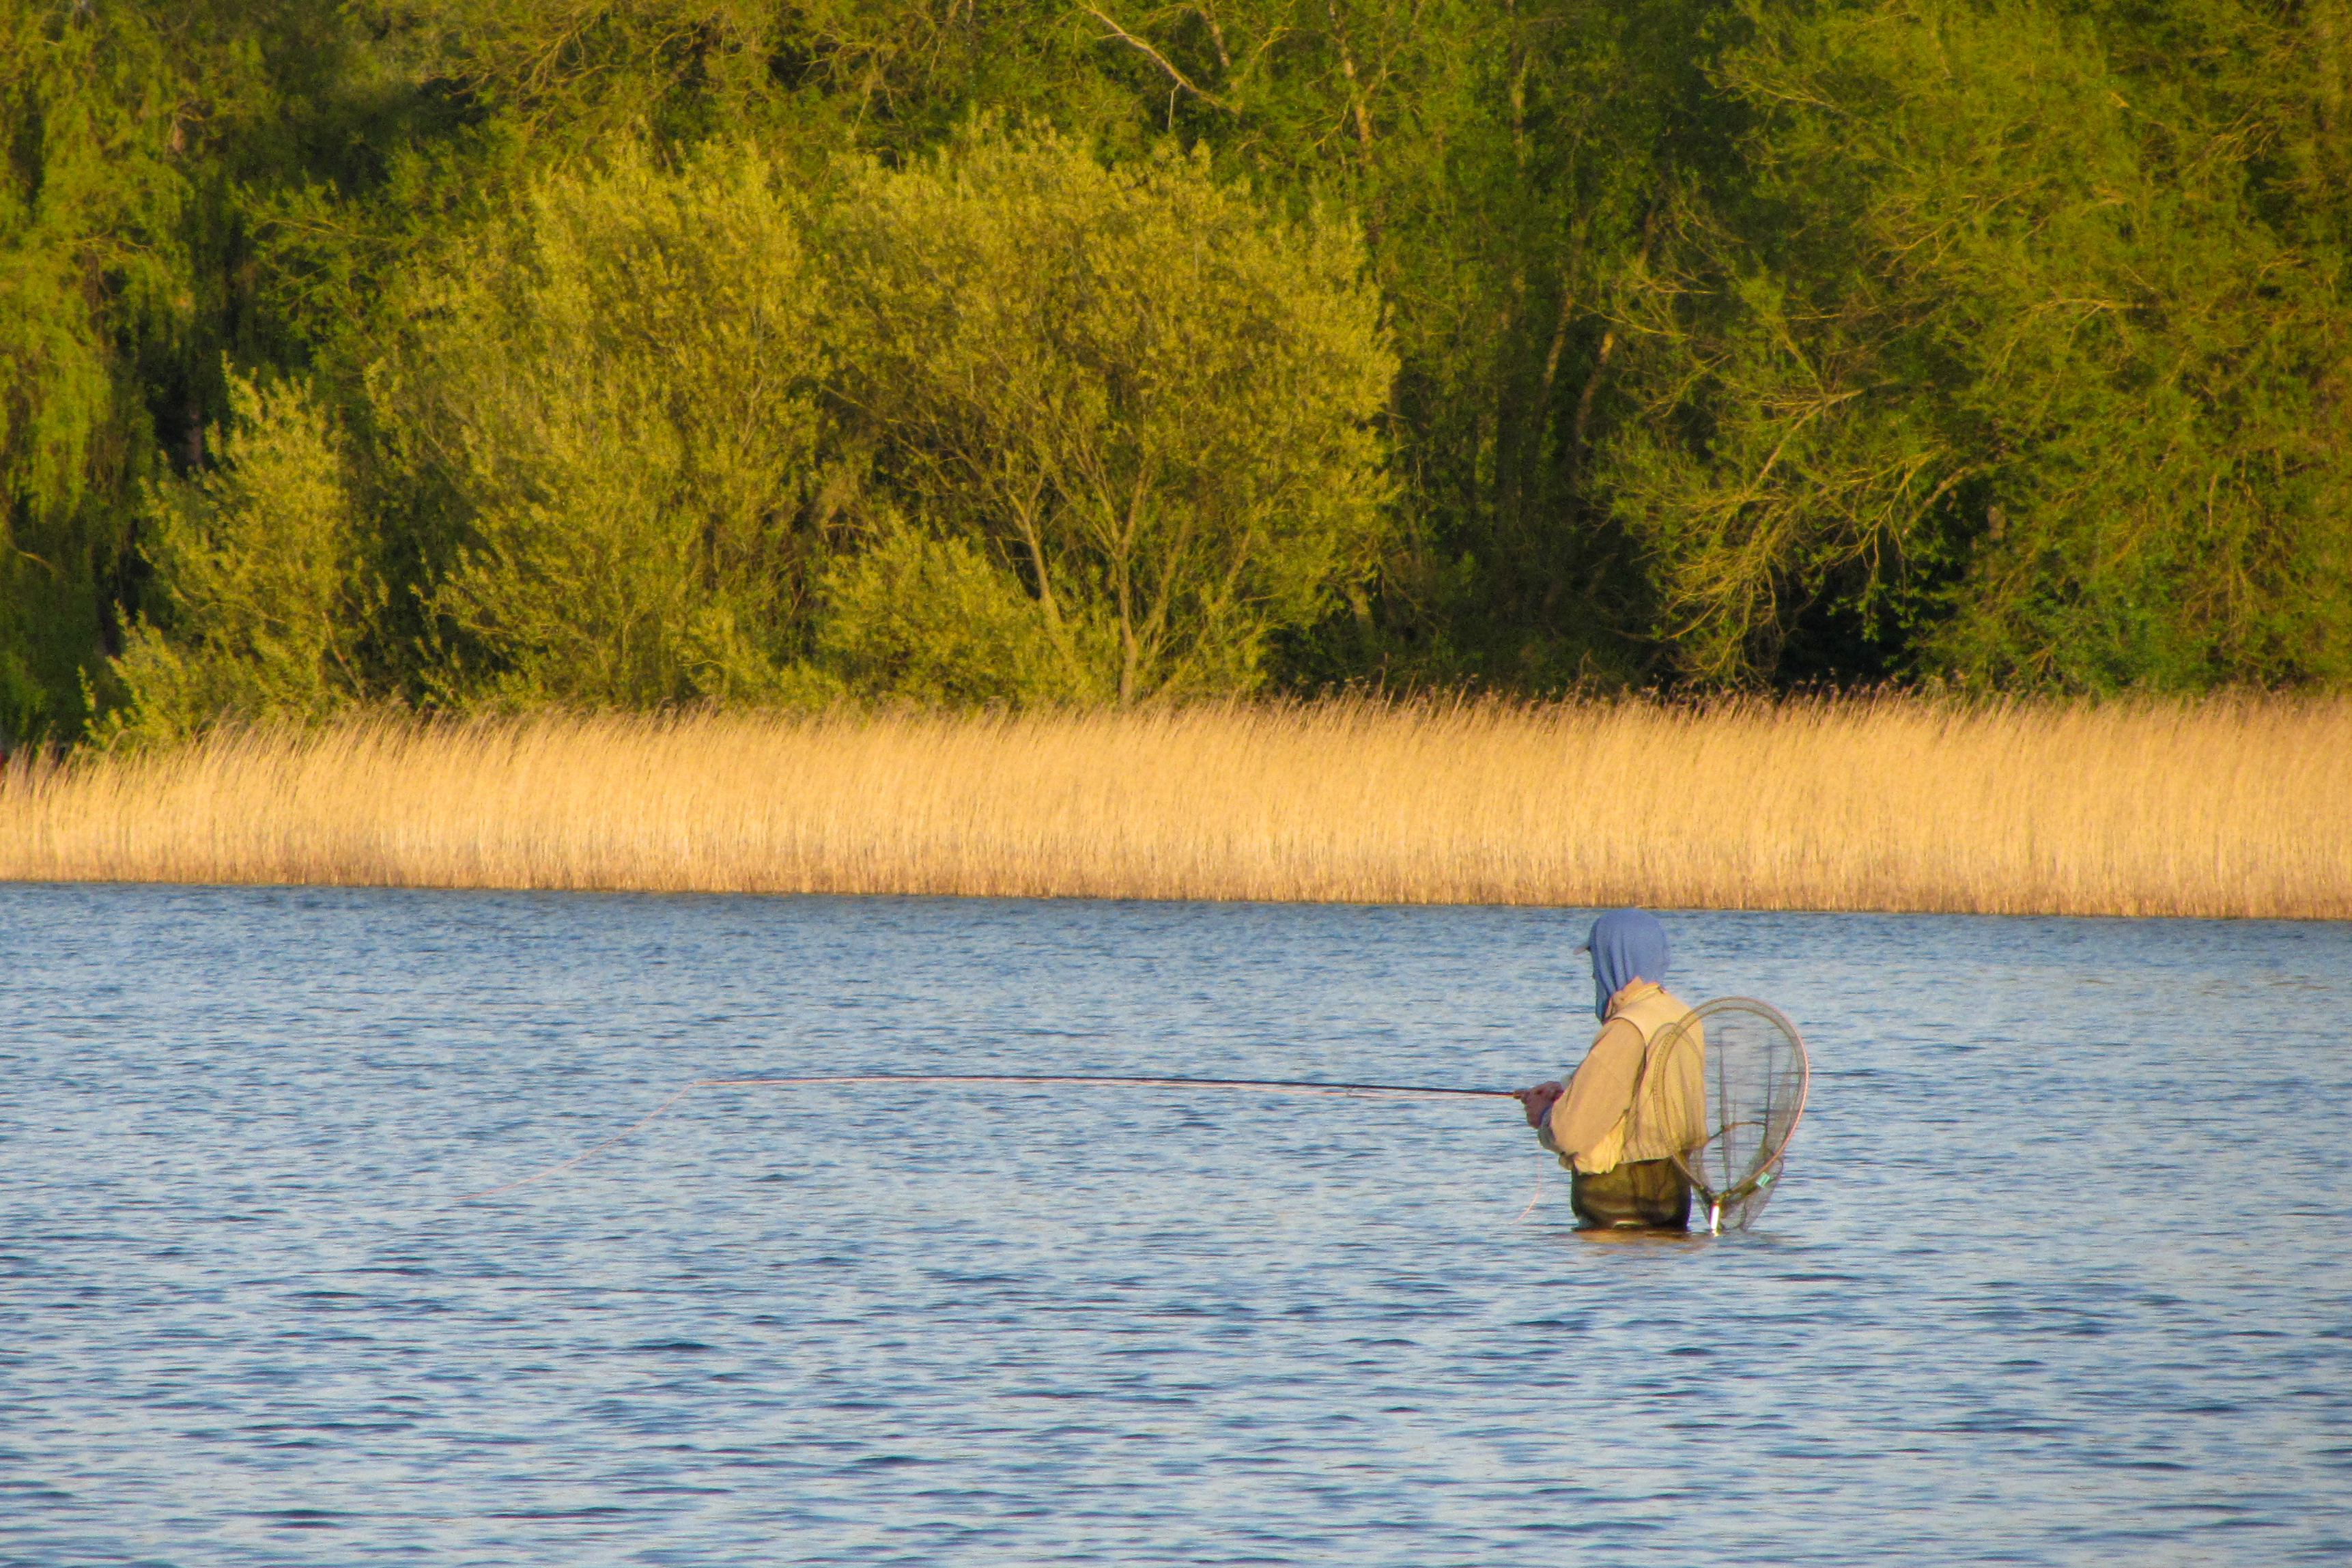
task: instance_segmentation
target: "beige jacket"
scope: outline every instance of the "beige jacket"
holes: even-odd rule
[[[1662,1158],[1695,1148],[1705,1140],[1704,1036],[1696,1028],[1657,1054],[1648,1049],[1662,1030],[1690,1014],[1689,1007],[1656,985],[1637,979],[1610,999],[1609,1019],[1549,1114],[1540,1140],[1573,1170],[1589,1175],[1603,1174],[1624,1163]]]

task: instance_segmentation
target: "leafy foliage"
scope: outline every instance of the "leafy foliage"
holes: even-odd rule
[[[554,173],[530,192],[512,216],[459,245],[403,286],[404,340],[372,380],[374,406],[416,514],[442,497],[458,539],[446,570],[424,591],[450,635],[439,687],[457,700],[643,706],[701,697],[770,697],[803,634],[810,545],[796,524],[814,477],[814,388],[824,362],[814,329],[814,290],[788,196],[758,155],[711,153],[673,176],[625,151],[604,171]]]
[[[1216,0],[1170,7],[1118,0],[656,0],[344,5],[338,0],[0,0],[0,744],[281,701],[205,679],[167,699],[161,658],[291,668],[205,618],[194,537],[264,538],[264,481],[229,469],[309,424],[353,532],[333,690],[415,702],[639,706],[696,700],[1087,701],[1363,681],[1547,691],[1579,683],[1735,685],[1900,679],[2089,692],[2352,679],[2344,296],[2352,244],[2352,15],[2343,0]],[[319,601],[289,577],[286,627]]]
[[[1866,10],[1777,15],[1724,64],[1722,78],[1753,110],[1746,180],[1726,195],[1685,199],[1660,265],[1629,279],[1624,313],[1636,340],[1642,412],[1613,446],[1606,476],[1622,520],[1655,551],[1664,632],[1688,674],[1720,680],[1768,668],[1797,607],[1823,600],[1908,633],[1914,667],[1989,683],[2102,689],[2341,673],[2345,514],[2317,391],[2347,349],[2331,278],[2252,224],[2230,137],[2130,103],[2089,30],[2022,4],[1990,7],[1899,0]]]
[[[184,480],[167,478],[151,489],[149,549],[167,591],[154,607],[162,623],[133,627],[117,669],[131,695],[127,709],[108,716],[101,737],[147,742],[182,738],[215,721],[302,723],[325,718],[367,696],[359,648],[381,610],[382,592],[361,559],[362,527],[334,434],[315,398],[299,384],[268,392],[231,379],[232,420],[219,439],[220,465]]]
[[[1269,635],[1316,619],[1336,586],[1369,568],[1382,529],[1380,447],[1369,427],[1393,373],[1352,231],[1331,223],[1270,224],[1241,193],[1212,180],[1206,158],[1162,156],[1109,171],[1066,138],[978,135],[901,172],[871,168],[851,181],[833,211],[828,257],[839,293],[845,417],[876,443],[885,476],[919,527],[971,542],[1021,577],[1056,659],[1052,695],[1080,698],[1246,690],[1257,684]]]
[[[937,538],[903,527],[891,528],[867,549],[845,559],[826,579],[826,602],[818,625],[819,681],[830,674],[841,693],[945,706],[1100,701],[1108,692],[1081,683],[1116,663],[1118,650],[1097,619],[1064,616],[1058,638],[1016,574],[969,538]]]
[[[154,31],[114,12],[6,0],[0,15],[0,739],[79,723],[79,686],[100,669],[101,580],[118,567],[128,542],[131,497],[154,461],[154,441],[139,392],[137,358],[154,339],[170,335],[184,307],[174,297],[184,270],[174,242],[189,184],[172,156],[173,138],[184,136],[174,84]]]

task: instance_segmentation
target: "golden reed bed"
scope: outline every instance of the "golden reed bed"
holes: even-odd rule
[[[2352,702],[2337,699],[1975,706],[1884,697],[1844,702],[1394,706],[1359,702],[961,717],[921,715],[568,716],[433,724],[379,719],[312,734],[230,733],[175,752],[14,764],[0,775],[0,878],[616,889],[920,894],[2317,917],[2352,917]]]

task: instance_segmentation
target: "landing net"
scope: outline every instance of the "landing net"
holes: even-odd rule
[[[1697,1140],[1675,1159],[1707,1211],[1709,1230],[1747,1229],[1760,1216],[1779,1181],[1786,1149],[1804,1107],[1809,1078],[1808,1056],[1796,1027],[1773,1007],[1747,998],[1725,998],[1707,1002],[1654,1036],[1644,1054],[1643,1077],[1666,1072],[1699,1090],[1698,1115],[1686,1124],[1686,1135]]]

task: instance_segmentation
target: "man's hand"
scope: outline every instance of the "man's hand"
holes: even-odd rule
[[[1556,1080],[1541,1083],[1528,1089],[1512,1092],[1513,1095],[1521,1101],[1529,1127],[1541,1128],[1553,1105],[1564,1092],[1563,1085]]]

